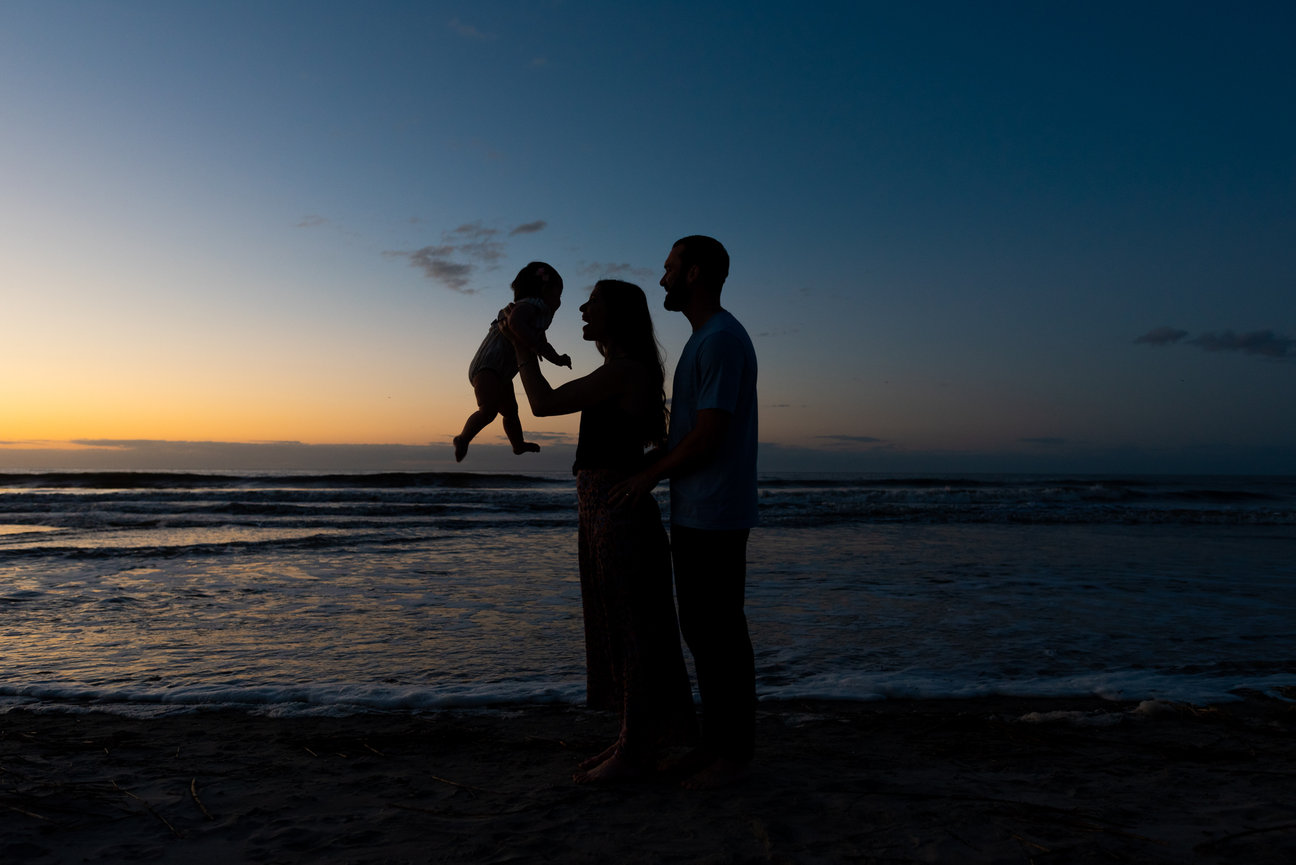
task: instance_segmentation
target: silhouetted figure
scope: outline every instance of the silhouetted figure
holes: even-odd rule
[[[579,558],[586,637],[589,706],[621,709],[621,734],[612,746],[581,764],[577,783],[628,780],[653,772],[661,745],[690,744],[696,739],[696,721],[671,590],[671,565],[668,541],[655,500],[645,495],[628,508],[610,499],[610,489],[644,467],[646,447],[664,445],[667,429],[662,362],[644,292],[636,285],[614,280],[598,281],[587,303],[581,307],[584,339],[594,342],[603,356],[603,365],[589,374],[553,389],[545,379],[534,356],[518,341],[518,367],[531,408],[537,417],[581,412],[578,446],[573,469],[577,479],[579,526]]]
[[[754,752],[755,684],[754,657],[744,612],[746,546],[750,529],[757,524],[756,458],[757,454],[757,360],[751,341],[741,324],[720,305],[720,292],[729,272],[729,256],[721,243],[710,237],[692,236],[676,241],[664,265],[665,309],[684,313],[694,330],[683,350],[673,378],[668,453],[615,491],[633,501],[644,497],[661,478],[671,478],[671,543],[681,630],[694,659],[702,705],[703,745],[689,762],[697,769],[684,783],[690,789],[722,786],[745,777]]]
[[[460,435],[453,438],[456,461],[462,461],[473,438],[499,415],[503,415],[503,426],[515,454],[540,451],[540,445],[524,440],[512,380],[517,372],[515,352],[511,340],[503,331],[503,312],[494,322],[470,364],[469,379],[474,389],[478,409],[469,416]],[[511,286],[514,292],[513,319],[514,338],[521,340],[533,354],[560,366],[571,368],[570,356],[558,354],[546,339],[545,333],[561,303],[563,280],[551,266],[542,262],[531,262],[519,271]]]

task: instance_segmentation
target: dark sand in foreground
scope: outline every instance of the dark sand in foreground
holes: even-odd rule
[[[542,707],[419,716],[363,716],[344,719],[266,719],[221,712],[140,721],[104,715],[31,714],[18,709],[0,717],[0,863],[123,862],[231,863],[242,862],[394,863],[398,862],[795,863],[999,862],[1288,863],[1296,861],[1296,704],[1258,697],[1213,708],[1017,698],[869,703],[763,703],[759,717],[759,761],[746,784],[724,791],[686,792],[662,782],[599,788],[572,785],[573,764],[611,740],[616,718],[576,708]]]

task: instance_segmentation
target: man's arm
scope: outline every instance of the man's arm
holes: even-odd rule
[[[614,503],[620,498],[631,504],[651,491],[663,478],[684,476],[705,466],[714,459],[725,441],[732,418],[731,413],[718,409],[704,409],[698,411],[695,426],[675,447],[644,470],[612,488],[610,494]]]

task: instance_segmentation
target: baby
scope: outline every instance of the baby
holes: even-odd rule
[[[524,440],[512,381],[518,370],[514,345],[503,329],[505,312],[501,313],[493,323],[469,366],[469,379],[474,389],[478,408],[467,420],[461,434],[453,439],[456,461],[462,461],[473,438],[499,415],[503,415],[503,426],[515,454],[540,451],[540,445]],[[511,322],[514,331],[534,353],[554,364],[571,368],[572,364],[569,355],[559,355],[546,339],[545,332],[561,304],[563,280],[551,266],[542,262],[530,262],[518,273],[511,286],[514,292],[514,304]]]

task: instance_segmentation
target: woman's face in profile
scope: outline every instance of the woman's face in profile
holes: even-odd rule
[[[590,295],[588,300],[580,308],[582,319],[585,323],[582,330],[583,339],[587,341],[602,341],[606,336],[606,308],[601,299],[599,290],[596,288]]]

